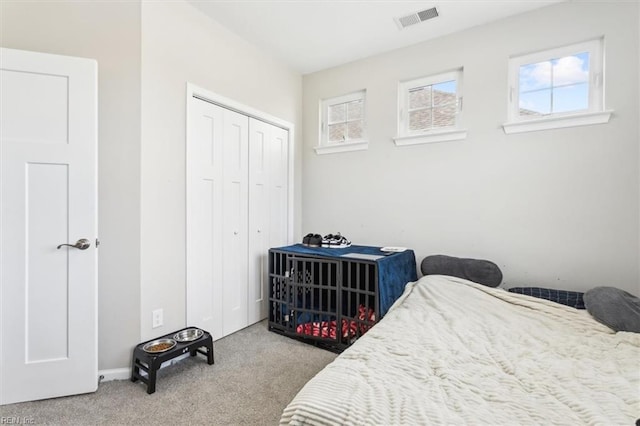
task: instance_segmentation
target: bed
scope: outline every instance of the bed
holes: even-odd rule
[[[437,424],[633,424],[640,415],[640,334],[614,331],[593,319],[588,312],[552,302],[481,285],[464,279],[441,275],[430,275],[410,284],[383,319],[304,386],[283,412],[280,424],[342,425]]]

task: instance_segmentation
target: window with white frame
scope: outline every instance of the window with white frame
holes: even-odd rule
[[[399,84],[398,105],[398,136],[394,138],[396,145],[403,145],[463,139],[466,135],[466,131],[461,128],[462,116],[461,112],[462,102],[462,68],[454,71],[402,82]]]
[[[607,122],[610,116],[610,111],[604,111],[604,88],[603,39],[589,41],[511,58],[509,62],[509,122],[503,126],[506,133],[513,133],[581,125],[596,124]]]
[[[366,90],[328,99],[322,100],[320,104],[320,144],[315,149],[317,153],[327,153],[367,149],[368,145],[366,138],[366,120],[365,112]]]

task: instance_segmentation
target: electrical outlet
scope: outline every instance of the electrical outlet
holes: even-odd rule
[[[152,312],[152,328],[156,328],[162,326],[163,324],[163,309],[157,309],[153,311]]]

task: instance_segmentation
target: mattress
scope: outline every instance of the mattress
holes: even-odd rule
[[[614,331],[592,319],[587,312],[541,299],[484,286],[454,277],[431,275],[409,284],[384,318],[303,387],[282,413],[281,424],[339,425],[400,424],[633,424],[640,415],[640,334]]]

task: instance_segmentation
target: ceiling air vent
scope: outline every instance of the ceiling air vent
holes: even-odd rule
[[[435,6],[434,8],[427,9],[404,16],[396,18],[394,18],[399,28],[402,29],[439,16],[439,14]]]

